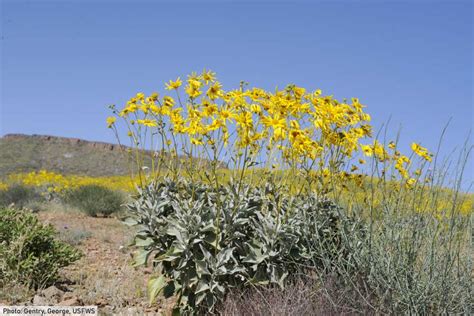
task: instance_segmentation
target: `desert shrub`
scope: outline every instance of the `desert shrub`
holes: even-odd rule
[[[0,207],[6,207],[13,204],[18,208],[22,208],[30,203],[45,200],[34,188],[27,186],[16,184],[11,186],[10,186],[4,190],[0,190]]]
[[[153,184],[140,190],[136,199],[128,207],[132,215],[127,221],[130,225],[138,225],[139,229],[134,242],[139,249],[136,258],[136,264],[147,264],[149,255],[160,276],[150,280],[149,291],[152,301],[161,291],[166,296],[177,295],[176,309],[191,312],[211,312],[232,288],[238,289],[252,285],[256,286],[274,284],[283,288],[287,276],[302,270],[315,258],[337,256],[342,254],[339,231],[343,221],[338,208],[328,201],[319,199],[313,195],[301,197],[289,197],[282,195],[270,185],[263,188],[245,187],[240,195],[235,184],[216,189],[200,184],[193,184],[183,181],[178,182],[166,181],[157,185]],[[315,239],[320,241],[318,248],[312,247]]]
[[[472,280],[472,249],[469,243],[470,224],[468,218],[462,217],[435,219],[426,214],[414,214],[410,216],[388,216],[373,223],[370,230],[370,219],[365,219],[368,230],[363,234],[348,230],[339,230],[342,245],[348,255],[324,258],[324,254],[320,252],[321,257],[307,267],[308,273],[303,277],[298,277],[296,282],[289,282],[284,289],[272,286],[232,290],[218,309],[221,315],[269,315],[368,314],[472,314],[474,304]]]
[[[79,252],[73,248],[59,241],[55,237],[56,233],[52,226],[47,226],[40,223],[34,214],[24,211],[16,210],[8,208],[0,208],[0,282],[5,283],[10,282],[20,283],[35,289],[46,286],[54,282],[58,276],[58,270],[62,267],[66,266],[80,258]]]
[[[474,305],[472,279],[472,247],[470,243],[470,225],[468,217],[454,216],[447,218],[435,218],[427,214],[417,214],[398,216],[387,214],[383,219],[372,222],[368,220],[370,238],[361,239],[357,236],[351,235],[346,238],[358,244],[358,249],[352,248],[350,257],[338,258],[339,262],[333,262],[332,266],[338,274],[337,287],[347,290],[353,296],[349,298],[346,294],[345,304],[360,312],[368,310],[377,314],[471,314]],[[336,296],[332,292],[332,300]],[[327,275],[321,277],[327,280]]]
[[[85,185],[66,191],[63,196],[63,200],[65,203],[77,208],[89,215],[94,217],[100,214],[104,216],[108,216],[115,212],[120,211],[124,202],[124,197],[120,192],[111,190],[107,188],[97,185]]]

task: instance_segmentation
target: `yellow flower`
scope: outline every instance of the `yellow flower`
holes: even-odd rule
[[[274,127],[274,137],[276,140],[283,139],[286,137],[286,131],[281,127]]]
[[[419,156],[428,161],[432,161],[432,159],[431,154],[429,154],[427,149],[423,147],[416,143],[412,143],[411,145],[411,149]]]
[[[138,122],[136,123],[149,127],[156,127],[157,125],[157,124],[156,120],[146,119],[140,119],[136,121]]]
[[[192,144],[197,145],[201,145],[203,144],[202,139],[195,138],[191,138],[190,140]]]
[[[148,98],[148,102],[153,102],[157,101],[159,96],[157,92],[153,92]]]
[[[179,88],[182,84],[180,77],[179,77],[174,81],[170,80],[169,83],[166,84],[166,89],[169,90],[175,90]]]
[[[160,108],[157,106],[153,104],[153,105],[150,106],[150,110],[155,114],[160,114]]]
[[[112,126],[116,121],[116,117],[114,117],[110,116],[112,117],[108,117],[106,121],[107,121],[107,127],[109,128],[113,127]]]
[[[188,94],[190,98],[196,98],[202,94],[202,91],[200,90],[200,82],[198,81],[196,81],[199,85],[195,84],[196,83],[191,84],[191,83],[187,86],[185,90],[186,94]]]
[[[214,119],[210,125],[208,126],[207,127],[207,128],[209,131],[213,131],[218,129],[223,126],[224,123],[220,120]]]
[[[426,149],[422,147],[418,144],[413,142],[411,145],[411,149],[417,154],[424,150],[426,150]]]
[[[361,145],[362,150],[365,155],[369,157],[373,155],[373,148],[369,145]]]
[[[416,180],[412,178],[411,178],[406,181],[406,185],[409,187],[413,187],[416,182]]]
[[[221,96],[221,84],[217,82],[216,82],[212,85],[211,85],[206,94],[211,100],[214,100]]]
[[[209,71],[204,70],[202,74],[202,78],[205,82],[206,85],[210,83],[208,82],[212,82],[215,81],[215,73],[209,70]]]
[[[127,105],[119,114],[119,116],[124,117],[126,117],[129,113],[133,113],[137,111],[138,109],[138,105],[135,103],[131,101],[130,101],[126,103],[128,104]]]
[[[352,105],[356,110],[358,112],[362,112],[363,107],[364,107],[363,105],[359,103],[359,99],[357,98],[352,98]]]
[[[296,99],[301,99],[306,92],[306,89],[301,87],[296,87],[296,85],[293,89],[294,94]]]
[[[271,116],[267,116],[262,119],[262,123],[267,127],[273,127],[274,129],[287,127],[286,126],[286,119],[281,117],[280,116],[278,113],[277,115],[270,117]]]
[[[252,116],[251,113],[247,112],[241,112],[236,118],[236,120],[237,124],[242,126],[243,127],[248,128],[252,126],[253,124]]]
[[[251,104],[250,109],[253,113],[260,114],[262,112],[261,107],[257,104]]]
[[[219,112],[219,117],[223,122],[225,125],[226,121],[226,120],[230,120],[234,118],[234,114],[232,110],[231,111],[228,107],[226,108],[222,108]]]
[[[300,129],[300,125],[299,125],[298,121],[294,120],[291,120],[290,123],[291,128],[296,129]]]
[[[370,115],[366,113],[362,113],[360,116],[360,119],[363,121],[369,122],[371,121],[371,117]]]
[[[166,107],[174,107],[172,106],[176,103],[175,102],[173,98],[169,96],[165,96],[163,99],[163,106]]]
[[[212,104],[212,103],[204,107],[203,112],[204,116],[209,117],[211,116],[218,111],[218,106],[216,104]]]

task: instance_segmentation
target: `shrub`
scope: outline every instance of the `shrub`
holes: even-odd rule
[[[383,219],[371,223],[370,238],[360,239],[353,235],[346,237],[361,245],[356,249],[352,248],[349,265],[346,258],[333,265],[338,267],[340,286],[360,295],[352,296],[352,306],[358,309],[363,308],[377,314],[471,314],[473,305],[472,264],[470,238],[471,227],[467,218],[455,215],[450,218],[436,219],[427,214],[416,214],[400,216],[388,213]]]
[[[108,216],[115,212],[121,210],[124,199],[123,195],[119,192],[97,185],[86,185],[66,191],[63,198],[64,202],[79,209],[89,215],[95,217],[100,214],[104,216]]]
[[[34,214],[24,211],[15,210],[8,208],[0,208],[0,283],[14,282],[23,284],[35,289],[43,287],[51,284],[58,278],[58,270],[62,267],[66,266],[80,258],[79,252],[70,246],[63,243],[55,239],[55,231],[52,226],[45,226],[40,223]]]
[[[40,201],[44,199],[35,189],[27,186],[21,185],[13,185],[4,190],[0,190],[0,207],[6,207],[13,204],[18,208],[22,208],[28,204],[34,202]]]
[[[237,185],[231,184],[216,190],[205,185],[191,184],[183,180],[177,183],[168,180],[157,185],[153,184],[140,190],[136,199],[128,207],[132,215],[127,221],[131,225],[140,225],[134,244],[140,249],[136,257],[136,264],[146,264],[150,255],[161,276],[149,281],[149,293],[152,301],[162,290],[165,296],[176,295],[178,299],[176,305],[181,311],[212,312],[217,304],[222,301],[229,289],[255,285],[275,284],[283,287],[288,275],[298,272],[314,258],[341,254],[339,232],[342,222],[338,208],[328,201],[320,200],[313,195],[293,198],[282,196],[270,184],[263,188],[244,187],[243,193],[238,194]],[[320,240],[319,248],[312,247],[315,240]]]
[[[80,229],[63,228],[63,229],[59,231],[59,234],[58,238],[62,241],[72,246],[76,246],[79,245],[92,236],[92,233],[88,231]]]

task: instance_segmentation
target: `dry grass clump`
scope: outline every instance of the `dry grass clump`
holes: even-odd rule
[[[338,284],[337,278],[333,277],[327,276],[323,284],[312,277],[304,276],[299,276],[288,283],[284,289],[277,286],[257,287],[238,292],[233,292],[228,295],[220,308],[220,314],[228,316],[282,316],[305,315],[339,315],[370,314],[370,308],[367,302],[360,299],[359,294],[353,288]]]

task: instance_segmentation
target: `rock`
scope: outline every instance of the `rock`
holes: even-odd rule
[[[50,305],[50,302],[45,298],[39,295],[35,295],[33,298],[32,304],[36,306],[41,306]]]
[[[81,305],[81,301],[75,296],[73,297],[62,301],[57,305],[62,306],[74,306]]]
[[[54,286],[50,286],[42,291],[41,293],[44,298],[48,301],[52,303],[56,303],[60,301],[64,293],[64,292]]]

